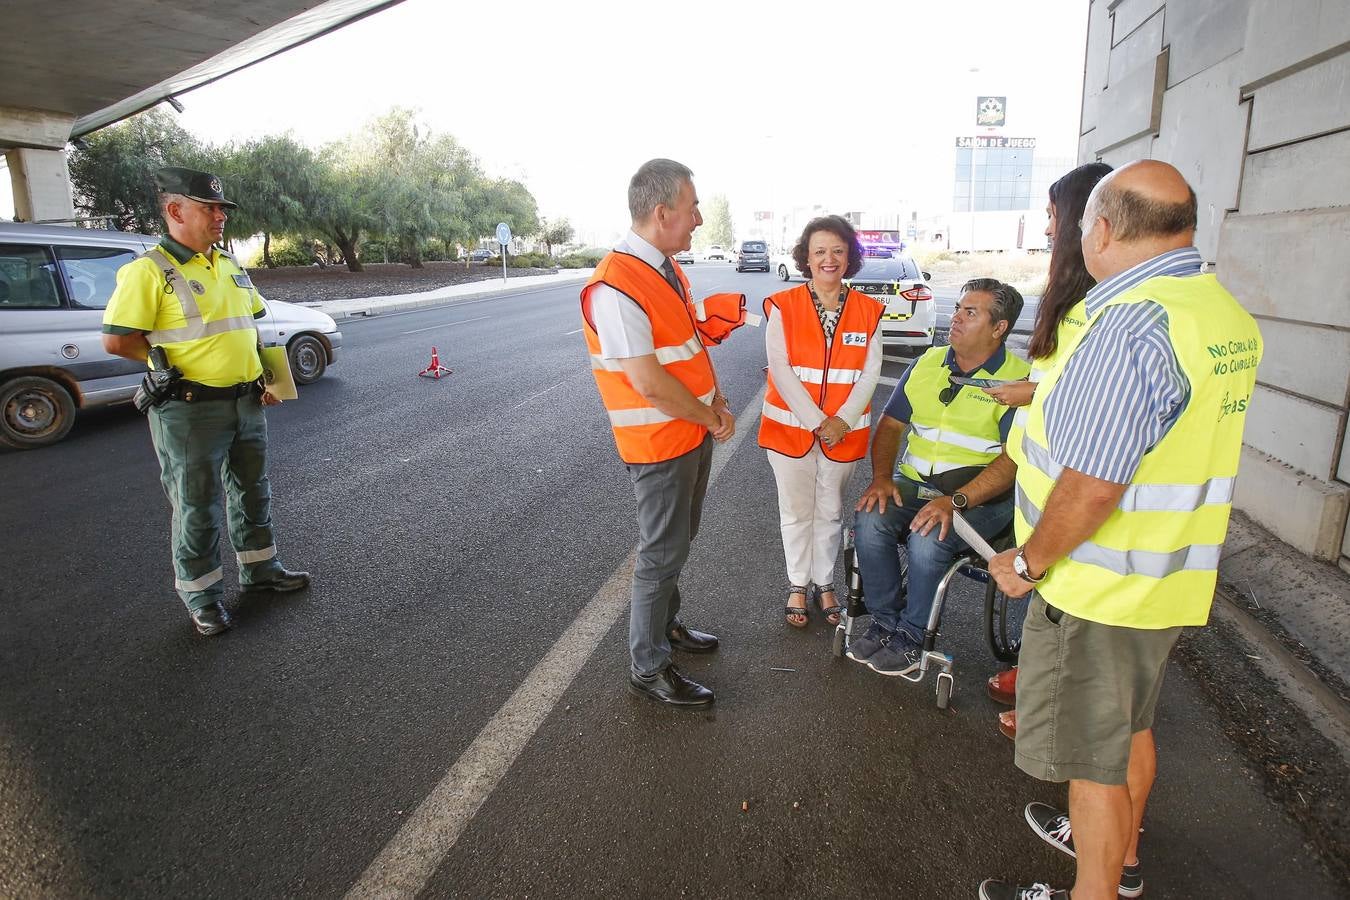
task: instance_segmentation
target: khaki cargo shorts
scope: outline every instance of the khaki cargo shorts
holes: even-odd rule
[[[1037,592],[1032,594],[1023,631],[1016,696],[1017,724],[1015,760],[1018,767],[1038,779],[1059,782],[1075,779],[1110,785],[1125,784],[1133,733],[1151,728],[1169,654],[1181,633],[1182,627],[1154,630],[1113,626],[1087,621],[1049,607]]]

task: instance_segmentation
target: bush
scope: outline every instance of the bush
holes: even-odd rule
[[[541,253],[525,253],[516,255],[508,254],[507,261],[508,267],[519,268],[553,268],[558,264],[550,257]],[[501,260],[499,256],[494,258],[496,265],[500,266]]]
[[[275,265],[279,267],[286,266],[309,266],[315,261],[313,253],[307,242],[298,242],[289,238],[274,236],[270,242],[270,254]],[[261,244],[246,263],[246,268],[262,268],[264,264],[262,247]]]
[[[558,262],[559,267],[570,269],[595,267],[605,255],[605,251],[586,250],[570,254],[561,258]]]

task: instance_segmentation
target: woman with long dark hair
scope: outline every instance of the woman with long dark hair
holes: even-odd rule
[[[1021,440],[1028,406],[1031,402],[1039,380],[1051,367],[1068,333],[1087,324],[1081,303],[1096,281],[1086,270],[1081,245],[1081,219],[1091,190],[1113,169],[1105,163],[1096,162],[1079,166],[1049,186],[1048,221],[1045,233],[1052,247],[1046,287],[1041,296],[1028,351],[1032,365],[1030,379],[985,390],[1006,406],[1019,407],[1007,443]],[[1014,705],[1017,671],[1015,666],[988,679],[988,694],[994,701]],[[999,729],[1007,738],[1015,737],[1016,721],[1015,709],[999,715]]]

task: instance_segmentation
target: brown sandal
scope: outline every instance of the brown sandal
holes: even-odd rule
[[[804,601],[808,594],[807,588],[793,585],[789,589],[789,598],[795,595],[801,595],[804,599],[803,607],[795,607],[789,604],[785,606],[785,620],[788,625],[797,628],[805,628],[809,623],[810,615],[809,604]],[[800,617],[801,621],[794,621],[794,617]]]

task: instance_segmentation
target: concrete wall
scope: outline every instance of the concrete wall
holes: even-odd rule
[[[1350,440],[1347,436],[1347,409],[1350,404],[1350,280],[1343,276],[1343,258],[1350,249],[1350,49],[1350,5],[1342,0],[1091,0],[1079,161],[1099,159],[1115,165],[1146,156],[1176,164],[1197,191],[1200,208],[1197,246],[1224,283],[1259,321],[1267,345],[1249,418],[1236,506],[1302,552],[1350,567]]]

